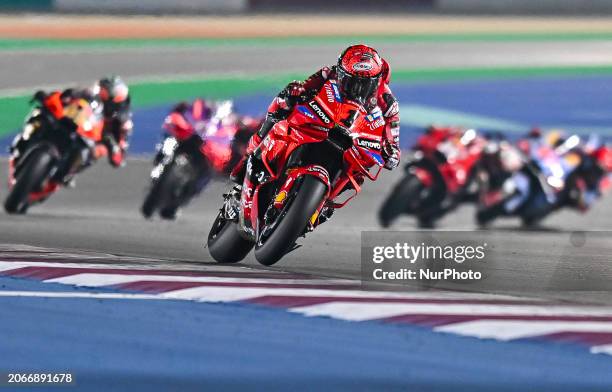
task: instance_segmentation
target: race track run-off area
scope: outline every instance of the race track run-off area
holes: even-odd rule
[[[301,246],[270,269],[259,266],[251,255],[238,265],[217,265],[203,244],[228,183],[217,180],[173,222],[147,221],[138,214],[163,118],[174,103],[199,97],[233,99],[238,112],[261,116],[271,98],[287,81],[303,78],[323,64],[332,64],[347,37],[310,42],[297,38],[266,45],[266,39],[238,42],[178,40],[173,42],[101,41],[86,46],[79,42],[0,40],[0,145],[7,147],[28,111],[27,100],[35,89],[88,83],[103,74],[118,73],[132,86],[135,127],[127,166],[115,171],[102,161],[78,176],[75,188],[63,190],[24,216],[0,215],[0,334],[0,371],[71,371],[83,390],[244,390],[256,385],[258,390],[273,390],[558,391],[612,391],[612,312],[610,292],[592,293],[585,286],[578,293],[534,296],[485,292],[363,290],[360,279],[360,234],[366,230],[379,230],[374,214],[390,188],[401,176],[401,170],[384,174],[380,181],[365,186],[362,194],[326,224],[300,241]],[[408,149],[419,132],[433,122],[507,133],[512,139],[535,127],[599,135],[606,140],[612,136],[612,60],[609,35],[581,37],[469,37],[372,38],[394,66],[392,87],[402,106],[401,148]],[[542,259],[528,257],[549,245],[547,234],[589,230],[611,230],[612,199],[606,197],[584,216],[568,211],[552,216],[524,247],[521,261],[535,272],[542,270]],[[441,220],[441,229],[474,230],[473,210],[466,207]],[[571,267],[585,274],[612,274],[612,267],[581,260]],[[500,232],[517,230],[517,222],[507,221],[492,227]],[[396,230],[414,230],[414,220],[401,219]],[[0,186],[0,200],[6,196],[6,185]],[[39,64],[48,64],[44,75]],[[0,168],[6,174],[5,158]],[[517,268],[509,259],[508,269]]]

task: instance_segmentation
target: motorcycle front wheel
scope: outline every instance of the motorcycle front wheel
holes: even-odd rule
[[[297,193],[281,213],[276,222],[274,229],[267,237],[263,243],[257,243],[255,249],[255,256],[258,262],[267,266],[272,265],[278,261],[292,248],[296,241],[304,232],[311,218],[323,200],[327,191],[327,186],[318,179],[312,176],[304,176],[303,181],[298,186]]]
[[[5,201],[4,207],[7,213],[12,214],[22,214],[26,212],[29,206],[29,196],[31,192],[41,188],[44,182],[48,177],[54,161],[54,158],[49,148],[40,147],[31,152],[27,157],[17,177],[17,181],[11,190]]]
[[[141,211],[144,217],[148,219],[159,209],[163,219],[173,219],[178,209],[184,201],[182,197],[186,192],[185,188],[191,180],[189,171],[185,172],[183,168],[191,163],[185,163],[180,165],[175,161],[173,161],[166,166],[158,179],[154,181],[141,207]]]
[[[236,222],[224,218],[223,213],[220,211],[212,226],[208,236],[207,245],[211,256],[219,263],[237,263],[244,259],[254,246],[254,243],[242,237],[238,231],[238,226]]]

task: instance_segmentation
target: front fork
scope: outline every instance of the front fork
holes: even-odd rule
[[[285,178],[277,191],[270,201],[266,206],[266,217],[274,219],[276,214],[271,214],[274,212],[279,213],[291,199],[291,194],[295,186],[299,179],[307,175],[316,177],[326,185],[328,190],[326,195],[311,218],[309,223],[308,230],[312,230],[319,221],[319,216],[328,198],[331,187],[329,175],[326,169],[318,165],[307,165],[309,166],[287,169]],[[250,239],[255,240],[259,235],[263,227],[273,222],[266,222],[262,225],[260,224],[259,213],[260,204],[259,199],[260,191],[262,186],[274,180],[269,177],[262,177],[263,182],[259,182],[260,177],[256,175],[254,177],[247,168],[247,175],[245,178],[242,189],[240,202],[239,223],[241,229]]]

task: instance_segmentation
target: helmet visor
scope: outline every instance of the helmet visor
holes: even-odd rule
[[[346,98],[356,101],[362,104],[375,92],[379,84],[380,76],[370,77],[362,77],[350,74],[342,69],[342,67],[338,67],[338,80],[341,91]]]

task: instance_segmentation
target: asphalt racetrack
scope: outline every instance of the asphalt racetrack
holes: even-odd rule
[[[242,389],[258,385],[260,389],[429,390],[525,390],[529,386],[542,391],[611,390],[609,356],[597,353],[612,353],[612,266],[610,262],[612,197],[604,197],[585,215],[566,210],[547,218],[539,230],[524,231],[517,220],[498,221],[484,234],[503,241],[505,249],[489,267],[489,280],[477,287],[444,283],[411,287],[395,291],[361,290],[361,232],[380,230],[375,216],[380,205],[403,171],[383,172],[378,182],[365,184],[361,194],[298,244],[302,245],[269,269],[259,265],[251,254],[239,266],[217,266],[205,248],[206,237],[229,182],[217,178],[174,221],[144,220],[139,210],[147,189],[154,141],[172,99],[136,107],[132,155],[123,169],[113,169],[103,159],[77,176],[75,189],[63,189],[22,217],[0,213],[0,317],[6,344],[0,346],[0,369],[74,369],[86,390],[161,390]],[[517,134],[541,118],[544,125],[583,126],[578,128],[610,137],[609,91],[612,43],[610,39],[386,42],[378,37],[375,44],[396,70],[490,67],[600,67],[605,73],[567,78],[563,75],[510,80],[482,79],[470,84],[459,80],[414,84],[405,78],[394,85],[402,103],[404,144],[432,118],[444,115],[447,121],[476,120],[478,124],[500,125]],[[345,42],[338,38],[329,42],[214,45],[121,47],[47,47],[39,49],[3,49],[0,53],[0,97],[19,97],[48,86],[85,85],[103,75],[117,73],[130,82],[212,79],[309,72],[334,61]],[[440,221],[439,229],[475,231],[473,207],[464,205]],[[251,91],[235,99],[253,114],[265,111],[271,91]],[[7,163],[0,158],[0,200],[5,200]],[[393,230],[415,230],[414,219],[400,218]],[[0,145],[9,140],[0,128]],[[23,119],[24,112],[9,113]]]
[[[150,162],[142,159],[131,159],[123,170],[114,170],[103,161],[80,176],[74,189],[64,189],[42,205],[33,207],[25,216],[4,216],[0,222],[3,243],[22,244],[54,248],[88,250],[112,254],[147,257],[168,260],[166,267],[186,261],[198,263],[214,263],[204,245],[210,227],[220,205],[220,196],[229,184],[222,181],[213,182],[201,196],[184,209],[177,221],[145,220],[138,211],[147,185]],[[612,295],[606,288],[612,273],[605,247],[591,260],[566,260],[564,265],[551,258],[547,249],[562,240],[568,243],[573,231],[608,229],[612,200],[604,199],[586,217],[573,212],[562,212],[547,219],[541,231],[531,232],[516,231],[520,224],[514,220],[501,221],[495,230],[508,237],[515,252],[509,252],[492,275],[504,278],[516,279],[516,291],[506,283],[502,285],[490,284],[490,292],[522,293],[522,287],[540,288],[538,281],[546,291],[535,290],[540,296],[607,303]],[[362,194],[342,210],[337,211],[333,219],[300,241],[303,246],[284,257],[274,268],[290,272],[297,272],[330,277],[361,279],[360,251],[361,231],[380,230],[375,214],[388,189],[400,178],[401,170],[392,173],[384,172],[380,181],[366,185]],[[473,219],[473,208],[465,206],[441,221],[441,228],[451,230],[469,230],[476,229]],[[415,228],[412,218],[402,218],[393,229],[400,230],[411,230]],[[575,275],[577,267],[588,285],[575,286]],[[256,260],[251,254],[243,263],[258,267]],[[565,273],[559,273],[559,267],[566,268]],[[596,287],[588,286],[600,282]],[[4,163],[0,169],[6,170]]]
[[[124,169],[112,170],[102,161],[78,177],[76,189],[63,190],[41,206],[36,206],[25,216],[5,216],[0,221],[1,242],[8,243],[91,250],[110,253],[152,257],[178,261],[213,262],[204,247],[204,240],[220,202],[220,195],[228,185],[216,181],[187,208],[176,222],[145,221],[138,211],[147,183],[150,164],[147,159],[132,159]],[[156,76],[247,74],[279,71],[308,71],[334,61],[338,49],[337,44],[287,46],[277,45],[268,48],[243,46],[180,48],[102,49],[72,48],[64,50],[9,51],[0,56],[0,89],[32,89],[41,85],[89,82],[100,75],[114,73],[125,75],[126,79]],[[431,42],[380,44],[378,49],[388,57],[393,66],[402,69],[433,67],[567,65],[612,65],[611,42],[592,41],[546,42],[475,42],[439,43]],[[366,230],[378,230],[375,214],[387,191],[401,177],[401,169],[391,173],[385,172],[377,183],[366,185],[363,193],[343,210],[337,212],[332,220],[302,241],[303,246],[285,257],[275,268],[321,275],[359,278],[360,232]],[[520,258],[523,267],[530,271],[545,271],[546,267],[532,251],[546,248],[546,239],[555,232],[570,232],[580,230],[606,230],[612,227],[609,217],[612,210],[612,199],[604,198],[585,217],[573,212],[562,212],[546,220],[544,230],[524,236],[530,240],[521,249],[525,254]],[[454,212],[441,222],[441,229],[474,229],[473,210],[467,207]],[[412,229],[415,222],[408,218],[399,221],[396,230]],[[497,230],[514,230],[519,224],[515,221],[503,221]],[[601,266],[592,270],[587,261],[582,260],[585,273],[602,274]],[[582,294],[589,299],[608,298],[607,294]],[[5,198],[6,187],[1,187],[0,198]],[[606,266],[604,273],[612,274],[612,266]],[[245,263],[257,264],[250,256]],[[6,167],[3,161],[0,172],[6,173]]]
[[[34,89],[42,86],[89,82],[100,75],[114,73],[128,78],[159,77],[174,77],[184,75],[210,75],[237,74],[244,75],[264,73],[312,72],[325,64],[331,65],[337,58],[339,49],[351,43],[351,41],[334,40],[328,43],[318,41],[314,44],[285,45],[278,43],[265,47],[258,45],[201,46],[187,47],[97,48],[46,49],[23,51],[4,51],[0,59],[0,69],[3,77],[0,81],[0,89]],[[612,43],[604,41],[487,42],[400,42],[386,43],[381,39],[377,39],[375,45],[395,69],[494,66],[531,66],[548,65],[567,66],[612,64]]]

